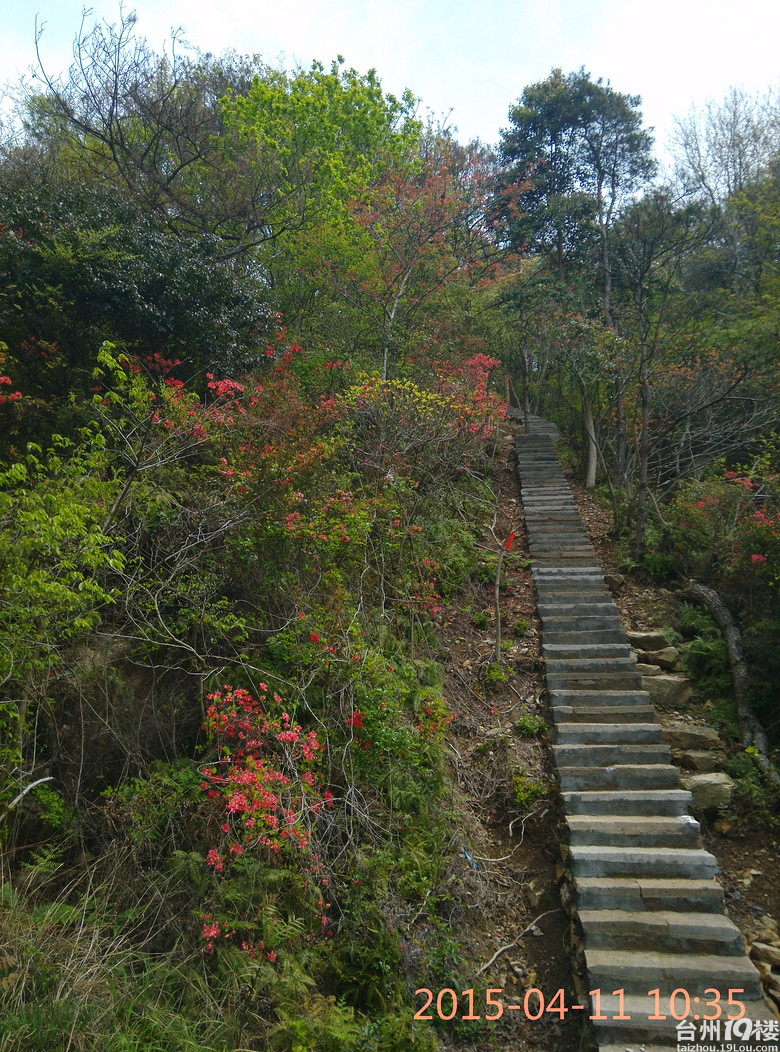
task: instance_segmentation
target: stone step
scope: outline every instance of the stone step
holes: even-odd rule
[[[738,1030],[727,1029],[727,1014],[738,1015],[739,1008],[728,1006],[728,991],[719,991],[721,1014],[719,1029],[710,1029],[714,1023],[707,1023],[703,1016],[716,1014],[715,1004],[707,1005],[714,997],[713,993],[686,998],[683,992],[678,993],[671,1004],[670,997],[660,997],[656,1004],[656,996],[626,995],[618,997],[604,991],[600,992],[598,1017],[592,1021],[596,1038],[600,1052],[626,1052],[627,1048],[639,1052],[642,1047],[648,1052],[677,1052],[685,1045],[702,1049],[752,1048],[769,1047],[766,1040],[750,1038],[744,1042],[738,1035],[744,1032],[745,1023],[737,1023]],[[745,1000],[745,1018],[751,1020],[770,1020],[775,1018],[763,1001]],[[689,1026],[677,1029],[683,1022],[674,1015],[682,1016],[688,1004],[690,1009],[686,1022]],[[692,1033],[696,1036],[689,1039],[683,1035]],[[595,1006],[591,1005],[591,1014],[595,1014]],[[664,1019],[652,1018],[657,1014]],[[678,1033],[681,1037],[678,1045]]]
[[[548,671],[546,678],[548,689],[557,691],[564,690],[574,691],[583,690],[590,690],[594,692],[605,690],[621,690],[628,691],[642,689],[642,678],[639,673],[628,670],[606,670],[590,671],[583,669],[573,669],[565,671]]]
[[[541,528],[537,525],[529,524],[529,552],[537,551],[562,549],[569,550],[575,550],[579,553],[588,556],[587,560],[581,561],[575,570],[582,570],[592,565],[595,558],[595,553],[593,548],[582,529],[574,529],[570,527],[563,527],[559,524],[552,524],[547,528]],[[552,565],[549,569],[571,569],[562,564],[559,568]]]
[[[580,548],[590,555],[590,561],[588,565],[592,565],[595,559],[595,554],[594,550],[581,526],[565,526],[559,523],[547,523],[542,526],[538,524],[530,526],[529,546],[534,544],[537,548],[550,547],[575,547]]]
[[[609,641],[624,643],[627,641],[621,625],[617,619],[609,618],[596,617],[592,618],[563,619],[553,618],[542,618],[543,640],[551,642],[588,641],[591,635],[607,633],[612,637]]]
[[[654,1040],[642,1039],[641,1044],[627,1034],[624,1040],[619,1040],[624,1031],[620,1030],[616,1039],[611,1033],[606,1033],[599,1037],[598,1042],[599,1052],[680,1052],[680,1047],[676,1042],[672,1044],[658,1042]],[[619,1043],[609,1043],[609,1041],[616,1041]],[[632,1049],[635,1044],[637,1046],[636,1050]]]
[[[567,615],[559,616],[555,614],[539,615],[546,632],[559,630],[574,631],[580,630],[590,631],[610,629],[619,631],[623,634],[622,623],[614,607],[605,614],[589,614],[573,616]]]
[[[578,535],[562,536],[560,531],[554,531],[555,535],[548,538],[539,535],[539,531],[535,531],[535,539],[529,540],[529,552],[533,556],[534,552],[553,552],[564,551],[574,554],[588,555],[592,558],[594,553],[591,544],[583,537]]]
[[[604,587],[595,585],[589,586],[581,585],[544,583],[536,582],[537,599],[539,603],[554,602],[582,603],[591,604],[595,603],[608,604],[612,602],[610,595]],[[616,613],[616,607],[612,609]]]
[[[549,585],[537,586],[537,605],[545,606],[545,604],[551,603],[585,604],[589,609],[593,604],[608,605],[612,602],[609,594],[602,589],[595,588],[588,590],[582,588],[564,587],[557,588]],[[617,610],[613,605],[612,612],[613,616],[617,617]]]
[[[550,708],[556,726],[568,723],[594,723],[601,722],[612,724],[617,722],[626,723],[646,723],[654,720],[654,710],[649,705],[641,706],[606,707],[602,706],[589,706],[581,703],[576,707],[560,704]]]
[[[573,569],[566,567],[562,569],[551,567],[537,567],[533,570],[534,582],[537,588],[581,588],[586,591],[592,590],[606,592],[607,588],[604,582],[604,574],[599,570],[593,573],[585,567],[580,567]]]
[[[543,620],[548,616],[567,617],[573,618],[603,616],[614,618],[617,614],[614,604],[610,601],[577,602],[565,599],[559,600],[552,598],[540,598],[537,602],[537,609]]]
[[[567,819],[570,846],[614,846],[622,848],[686,848],[695,849],[701,847],[700,828],[699,823],[689,815],[668,816],[664,815],[605,815],[571,814]]]
[[[612,765],[636,765],[640,764],[655,765],[668,763],[671,756],[671,749],[667,744],[617,743],[600,744],[565,744],[552,746],[556,764],[560,767],[608,767]]]
[[[546,670],[553,673],[574,672],[601,673],[613,671],[632,673],[636,672],[636,657],[631,652],[627,643],[621,647],[621,652],[605,656],[585,654],[581,656],[568,656],[555,653],[550,654],[544,653]]]
[[[555,661],[584,661],[601,663],[609,661],[604,667],[609,668],[613,661],[634,669],[637,659],[631,655],[631,648],[627,640],[615,642],[604,643],[576,642],[572,643],[544,642],[542,646],[542,653],[548,664]]]
[[[648,815],[665,816],[676,816],[685,814],[690,803],[692,795],[689,791],[680,789],[666,789],[668,790],[610,791],[592,791],[566,792],[562,794],[563,807],[567,815],[605,815],[614,814],[632,816]]]
[[[582,705],[591,705],[619,709],[627,705],[638,706],[647,706],[649,702],[649,693],[640,689],[636,690],[603,690],[599,691],[578,689],[562,690],[553,689],[548,692],[550,706],[565,704],[575,707]]]
[[[591,561],[592,553],[585,554],[581,552],[567,551],[557,551],[551,550],[548,552],[540,552],[533,555],[533,561],[536,566],[541,567],[561,565],[572,567],[579,567],[587,564]]]
[[[573,582],[596,582],[604,587],[604,575],[599,566],[594,563],[593,567],[574,570],[552,568],[540,571],[535,571],[534,577],[538,584],[539,579],[550,580],[565,580]]]
[[[631,912],[614,909],[580,910],[579,918],[583,928],[583,937],[586,953],[590,949],[637,950],[644,949],[685,954],[715,954],[723,956],[745,956],[745,944],[741,932],[732,921],[718,913],[673,912],[667,910]]]
[[[557,621],[567,617],[571,619],[566,627],[590,628],[603,626],[587,624],[598,619],[604,620],[609,627],[622,625],[617,611],[609,597],[599,593],[594,593],[589,596],[568,591],[555,591],[550,588],[543,591],[537,590],[537,608],[540,618],[549,628],[556,627]],[[551,604],[557,604],[562,605],[578,605],[582,608],[579,613],[573,614],[565,611],[561,614],[548,609]]]
[[[589,646],[597,644],[628,644],[622,629],[615,627],[588,629],[572,629],[566,628],[562,629],[550,628],[545,624],[544,629],[544,637],[550,644],[576,646],[582,645]]]
[[[647,877],[680,877],[690,879],[709,879],[715,875],[717,868],[716,860],[710,853],[700,849],[688,848],[620,847],[615,846],[569,845],[569,855],[572,872],[575,877],[615,877],[624,876]]]
[[[746,1005],[750,1002],[763,1002],[759,974],[747,957],[722,957],[714,955],[680,954],[651,951],[630,951],[594,949],[586,953],[589,989],[613,990],[622,988],[627,995],[647,996],[650,990],[659,989],[662,1006],[668,1005],[670,996],[675,989],[685,989],[691,999],[698,996],[701,1004],[713,998],[711,994],[705,996],[705,990],[719,990],[725,1016],[729,991],[742,990],[740,994],[734,993],[733,997]]]
[[[657,744],[661,742],[661,725],[655,722],[639,723],[620,723],[613,724],[601,722],[588,723],[582,722],[574,725],[561,724],[556,726],[556,743],[560,745],[567,744]]]
[[[593,790],[656,789],[677,788],[679,780],[679,770],[671,764],[631,764],[627,763],[604,767],[579,766],[559,767],[558,772],[559,783],[562,791]]]
[[[693,910],[697,912],[718,913],[722,912],[724,895],[722,886],[713,879],[700,879],[637,877],[579,877],[576,882],[576,896],[579,911],[605,909],[624,910],[633,912],[663,910]]]
[[[583,530],[561,521],[550,521],[551,512],[541,512],[541,516],[546,520],[543,526],[539,521],[535,522],[532,517],[526,521],[529,534],[529,551],[560,548],[567,549],[575,549],[588,556],[587,562],[583,561],[576,569],[581,571],[591,566],[595,558],[595,552]],[[556,567],[550,566],[549,570],[562,569],[571,572],[566,566]],[[534,577],[544,576],[544,571],[534,570]]]

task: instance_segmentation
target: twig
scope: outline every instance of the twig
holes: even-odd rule
[[[13,808],[33,789],[42,784],[53,780],[53,775],[40,778],[26,786],[8,805],[5,810],[0,816],[0,822],[4,821]]]
[[[509,824],[509,831],[510,837],[513,836],[513,826],[518,821],[522,821],[522,827],[521,838],[518,847],[523,841],[526,822],[536,815],[540,813],[541,808],[532,811],[527,814],[519,816],[512,820]]]
[[[498,958],[498,957],[516,946],[520,940],[534,928],[540,920],[549,915],[565,911],[561,908],[546,911],[535,918],[516,938],[513,942],[500,948],[486,964],[479,968],[476,974],[480,975],[487,971]]]
[[[475,692],[471,686],[455,668],[448,670],[458,678],[461,682],[471,693],[475,698],[483,704],[485,704],[485,699]]]

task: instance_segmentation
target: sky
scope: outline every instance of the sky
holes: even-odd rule
[[[316,58],[327,65],[338,55],[361,73],[376,68],[386,91],[399,94],[407,87],[421,100],[421,116],[428,110],[457,128],[459,139],[497,144],[510,107],[526,85],[543,80],[555,66],[567,73],[584,66],[594,78],[602,77],[621,93],[641,96],[645,125],[654,128],[661,157],[675,120],[710,100],[721,101],[730,87],[740,85],[751,91],[780,90],[780,3],[776,0],[652,0],[391,0],[162,0],[127,0],[124,10],[137,12],[136,32],[162,52],[173,29],[181,27],[187,40],[202,51],[258,54],[269,64],[308,66]],[[36,17],[43,30],[39,49],[48,72],[63,73],[71,60],[73,39],[81,23],[83,4],[76,0],[0,0],[0,83],[14,83],[35,64]],[[119,0],[93,0],[91,20],[119,21]]]

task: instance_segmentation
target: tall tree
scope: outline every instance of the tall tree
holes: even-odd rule
[[[509,109],[510,127],[502,131],[501,158],[508,167],[507,186],[521,177],[530,179],[531,188],[523,196],[523,213],[512,232],[516,248],[551,252],[558,275],[562,278],[568,264],[581,263],[583,250],[592,246],[594,221],[598,231],[601,263],[602,307],[609,324],[611,277],[608,246],[608,232],[617,206],[653,175],[652,138],[642,126],[639,96],[621,95],[600,79],[594,81],[584,69],[565,75],[556,68],[545,81],[526,87],[518,103]]]
[[[620,94],[600,79],[594,81],[584,69],[565,75],[556,68],[545,81],[529,86],[509,112],[511,127],[502,132],[501,156],[507,165],[507,188],[522,175],[528,178],[533,188],[523,196],[523,214],[514,222],[512,234],[515,249],[546,255],[559,282],[576,280],[591,301],[587,312],[600,315],[605,326],[613,330],[610,232],[618,207],[653,176],[652,137],[642,126],[639,96]],[[624,398],[625,377],[616,366],[613,371],[616,436],[617,475],[621,483],[625,475],[626,453]],[[595,443],[591,441],[587,480],[595,479]],[[586,430],[592,409],[581,384]]]

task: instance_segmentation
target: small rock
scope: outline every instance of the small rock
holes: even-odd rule
[[[642,676],[657,676],[662,674],[662,671],[660,667],[656,665],[648,664],[641,662],[637,662],[636,669]]]
[[[687,750],[681,754],[681,760],[683,765],[698,772],[707,773],[721,770],[725,764],[726,760],[725,753],[718,753],[710,751],[700,750]]]
[[[761,961],[770,966],[780,966],[780,948],[775,947],[761,942],[754,942],[750,949],[749,954],[752,960]]]
[[[643,631],[627,631],[626,635],[631,645],[636,649],[640,651],[651,652],[661,650],[671,645],[668,639],[660,630],[645,630]]]
[[[643,655],[645,662],[656,665],[664,669],[671,671],[680,671],[682,668],[679,651],[674,647],[668,646],[661,649],[653,651],[645,651]]]
[[[620,591],[625,583],[625,577],[621,574],[606,574],[604,577],[604,581],[607,587],[613,594],[617,595]]]
[[[689,723],[670,723],[663,724],[661,740],[674,748],[685,750],[708,750],[717,747],[720,741],[717,731],[713,728],[708,726]]]
[[[755,960],[754,962],[755,966],[758,971],[762,981],[771,976],[771,970],[768,964],[760,960]]]
[[[667,708],[677,705],[685,705],[692,695],[692,686],[689,680],[683,675],[663,674],[643,676],[642,681],[642,688],[648,691],[651,705]]]
[[[681,778],[681,786],[692,793],[691,809],[700,813],[716,812],[728,808],[736,784],[725,772],[713,772],[693,775]]]
[[[763,927],[767,928],[776,933],[778,932],[778,921],[766,913],[761,919],[761,923]]]
[[[770,976],[766,979],[764,984],[767,991],[774,1000],[780,1003],[780,979],[770,973]]]

